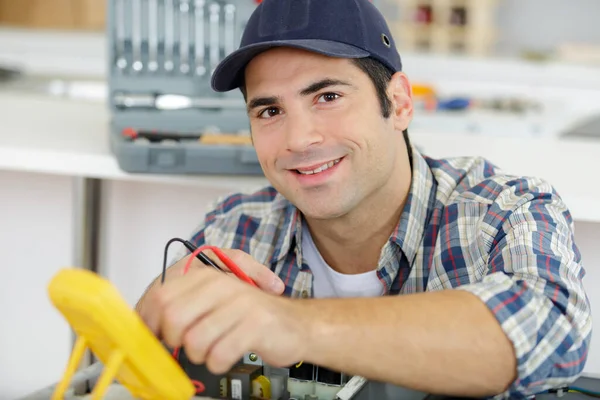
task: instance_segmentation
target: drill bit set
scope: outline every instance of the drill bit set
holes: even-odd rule
[[[254,0],[109,0],[107,14],[109,107],[111,115],[110,147],[121,168],[127,172],[146,173],[263,175],[249,136],[249,126],[243,96],[237,91],[226,93],[215,93],[209,85],[212,73],[219,62],[238,47],[247,20],[260,1]],[[130,135],[132,131],[145,133],[145,135]]]
[[[213,70],[222,58],[232,52],[238,45],[239,24],[238,5],[230,2],[203,0],[115,0],[112,15],[114,22],[114,62],[118,71],[127,74],[152,73],[175,73],[185,75],[207,76]],[[255,5],[250,2],[244,7],[243,3],[240,8],[243,13]]]

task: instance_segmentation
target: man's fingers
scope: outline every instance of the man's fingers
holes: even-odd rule
[[[160,338],[159,332],[160,328],[160,315],[157,313],[152,311],[149,307],[150,300],[147,297],[144,302],[140,304],[138,310],[137,309],[138,314],[142,320],[150,330],[153,334]],[[148,297],[152,296],[152,293],[148,293]]]
[[[207,354],[215,343],[227,334],[248,312],[248,305],[244,298],[239,297],[219,308],[215,309],[204,317],[196,322],[184,335],[183,340],[183,344],[187,356],[189,360],[196,364],[203,364],[206,360]]]
[[[220,249],[223,253],[258,285],[258,287],[267,292],[278,295],[282,293],[285,287],[283,281],[273,272],[267,267],[258,262],[248,254],[240,250],[234,249]],[[218,265],[224,269],[228,270],[224,263],[220,261],[214,252],[207,250],[205,253]]]
[[[227,303],[239,289],[239,283],[215,271],[205,269],[190,272],[190,278],[196,282],[196,286],[179,291],[178,295],[163,309],[160,324],[162,338],[169,345],[175,347],[181,345],[187,330],[211,311]],[[175,291],[180,288],[170,288]]]
[[[140,317],[147,326],[156,336],[160,338],[160,326],[162,310],[167,307],[171,299],[175,297],[176,293],[177,292],[166,290],[158,281],[143,297],[137,307],[137,311]],[[168,282],[170,284],[178,277],[171,276]]]
[[[160,326],[163,316],[164,310],[168,309],[174,301],[184,293],[197,290],[202,284],[202,278],[194,273],[190,273],[189,276],[177,276],[173,274],[166,280],[164,284],[157,283],[144,297],[144,301],[140,304],[139,315],[153,333],[161,338]]]
[[[141,318],[146,323],[153,333],[157,334],[160,318],[156,311],[157,305],[157,301],[163,302],[169,300],[164,298],[156,299],[157,291],[163,286],[161,282],[162,274],[154,281],[143,295],[136,306],[136,310]],[[190,256],[189,254],[167,269],[165,275],[165,281],[170,283],[179,278],[183,275],[184,267]],[[201,264],[199,260],[192,260],[194,266],[194,261],[196,261]],[[165,296],[164,292],[158,296]]]
[[[215,374],[223,374],[230,370],[241,357],[247,352],[251,350],[251,346],[253,339],[252,332],[258,329],[254,325],[254,321],[249,317],[237,322],[239,323],[232,329],[231,329],[210,348],[206,357],[205,363],[209,371]]]

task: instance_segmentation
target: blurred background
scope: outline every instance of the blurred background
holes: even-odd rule
[[[160,273],[165,242],[174,236],[188,238],[213,200],[236,190],[253,189],[266,183],[249,143],[247,125],[238,93],[214,94],[207,87],[212,67],[237,46],[246,18],[258,2],[251,0],[0,0],[0,253],[6,275],[0,282],[0,399],[15,399],[60,379],[74,340],[68,325],[48,301],[47,283],[62,266],[88,268],[110,279],[132,306],[150,281]],[[600,149],[600,0],[376,0],[391,28],[413,88],[417,110],[409,132],[414,143],[429,157],[484,156],[510,173],[543,177],[555,186],[571,210],[587,274],[585,280],[596,319],[600,319],[600,296],[594,289],[600,285],[600,251],[596,244],[600,236],[600,179],[597,171]],[[600,377],[600,333],[594,333],[585,375]]]

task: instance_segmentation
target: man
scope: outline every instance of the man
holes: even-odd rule
[[[252,194],[235,194],[217,203],[191,240],[197,245],[209,244],[221,248],[260,285],[261,290],[209,268],[194,268],[181,277],[186,257],[168,269],[165,285],[153,283],[136,307],[148,326],[170,346],[183,346],[191,361],[205,363],[213,373],[224,373],[247,351],[256,351],[269,365],[286,366],[301,360],[328,368],[429,393],[481,397],[523,397],[572,382],[584,368],[591,331],[590,307],[582,284],[583,271],[567,208],[553,188],[541,179],[507,176],[486,160],[468,158],[437,160],[424,156],[408,142],[407,129],[413,115],[411,89],[384,18],[368,0],[264,0],[247,23],[240,48],[224,60],[214,72],[212,83],[215,91],[241,90],[246,100],[254,147],[271,186]]]

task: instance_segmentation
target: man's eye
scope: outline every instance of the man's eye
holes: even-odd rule
[[[334,93],[325,93],[319,97],[319,101],[317,102],[330,102],[335,100],[340,97],[338,94]]]
[[[270,107],[265,109],[259,113],[259,118],[270,118],[275,116],[279,114],[280,113],[278,108],[274,107]]]

